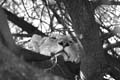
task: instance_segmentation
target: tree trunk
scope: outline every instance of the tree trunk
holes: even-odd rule
[[[101,42],[99,38],[99,27],[96,23],[94,17],[94,12],[93,12],[89,3],[88,0],[63,0],[64,4],[65,4],[69,14],[70,14],[70,16],[72,20],[73,28],[77,35],[80,36],[81,34],[83,35],[83,39],[81,40],[84,48],[85,50],[85,55],[81,60],[81,69],[83,73],[87,79],[88,80],[99,80],[98,77],[98,76],[102,69],[102,65],[103,67],[106,63],[106,60],[105,60],[103,51]]]

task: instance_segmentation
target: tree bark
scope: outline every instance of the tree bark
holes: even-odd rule
[[[91,7],[88,1],[89,0],[63,0],[64,3],[72,20],[73,28],[77,35],[80,36],[81,34],[83,35],[83,39],[81,41],[85,50],[85,56],[81,59],[81,63],[80,67],[83,73],[87,79],[88,80],[99,80],[98,77],[101,74],[99,74],[102,70],[102,66],[105,66],[106,62],[103,51],[101,42],[99,36],[99,27],[96,23],[94,17],[94,12]]]
[[[16,25],[22,28],[23,31],[27,31],[29,35],[30,34],[38,34],[42,36],[47,36],[42,32],[40,31],[35,27],[31,24],[25,21],[24,22],[24,18],[20,18],[18,17],[14,14],[3,8],[5,12],[7,15],[8,20],[9,20],[15,24]]]

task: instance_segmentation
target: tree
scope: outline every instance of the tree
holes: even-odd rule
[[[99,37],[99,26],[100,25],[96,24],[94,17],[94,12],[93,12],[90,4],[87,0],[81,1],[83,0],[73,1],[71,0],[69,3],[66,1],[66,5],[68,4],[68,6],[69,10],[68,10],[71,16],[73,24],[73,27],[75,31],[78,35],[79,37],[81,33],[82,35],[83,33],[83,40],[82,38],[83,45],[85,49],[86,53],[81,62],[81,69],[87,78],[89,80],[96,80],[96,79],[98,80],[98,76],[96,75],[100,75],[97,73],[100,73],[101,69],[101,66],[104,66],[105,62],[106,62],[104,56],[102,48]],[[72,6],[73,5],[75,6]]]
[[[80,41],[85,51],[84,55],[82,55],[80,64],[69,63],[63,61],[62,64],[66,73],[71,73],[66,75],[62,76],[62,77],[74,80],[67,75],[69,75],[73,77],[78,74],[81,70],[83,74],[87,80],[102,80],[103,76],[106,76],[103,74],[107,73],[109,74],[117,80],[119,80],[120,78],[118,74],[120,71],[119,56],[116,51],[120,49],[115,48],[120,46],[119,45],[119,40],[118,39],[115,44],[111,44],[108,39],[115,36],[117,37],[117,39],[119,38],[119,25],[117,26],[112,24],[109,26],[104,25],[104,21],[101,20],[106,20],[105,18],[103,19],[103,17],[110,16],[106,13],[101,13],[99,12],[106,9],[99,10],[99,8],[105,8],[102,5],[119,5],[119,1],[117,2],[113,0],[61,0],[43,0],[41,1],[43,6],[45,7],[40,7],[40,3],[39,5],[37,0],[34,0],[28,1],[35,5],[32,11],[33,12],[35,13],[37,17],[33,17],[35,16],[29,14],[24,1],[18,2],[14,0],[12,0],[14,5],[19,7],[22,3],[25,10],[25,15],[29,16],[26,18],[22,16],[21,18],[10,12],[5,9],[3,10],[6,12],[8,19],[20,27],[29,34],[26,34],[28,35],[18,33],[18,35],[14,33],[14,36],[30,36],[34,34],[38,34],[44,36],[49,36],[51,33],[58,32],[66,35],[67,34],[71,35],[72,38],[79,43]],[[7,74],[10,74],[11,67],[13,65],[17,70],[22,76],[22,78],[21,78],[16,75],[14,75],[21,79],[24,78],[24,77],[20,71],[21,68],[23,72],[24,73],[28,76],[25,76],[25,80],[31,79],[37,79],[39,78],[32,74],[40,74],[41,70],[40,72],[36,71],[39,70],[30,66],[32,65],[27,63],[29,63],[38,61],[40,62],[46,60],[50,58],[39,54],[35,54],[35,53],[20,47],[16,45],[12,38],[11,34],[8,28],[6,16],[3,13],[2,8],[1,11],[0,24],[1,22],[0,31],[0,45],[1,55],[5,57],[0,58],[1,59],[3,63],[10,63],[6,66],[7,65],[3,65],[1,68],[9,66],[10,65],[7,69]],[[29,19],[35,20],[33,19],[39,19],[41,23],[41,24],[45,24],[49,26],[49,30],[48,28],[45,33],[41,30],[38,30],[39,27],[36,28],[29,23],[24,20],[26,19],[29,21]],[[46,16],[51,20],[47,22],[43,21],[45,19],[41,18]],[[62,25],[61,29],[57,28],[55,22]],[[98,17],[99,19],[97,23],[96,21],[95,14],[99,15]],[[21,65],[25,66],[24,67],[24,68],[14,65],[16,64]],[[1,71],[4,72],[0,74],[4,73],[6,69],[5,68]],[[18,13],[17,8],[13,8],[17,11],[14,13]],[[106,29],[108,31],[107,33],[102,29]],[[104,48],[103,45],[108,45],[108,46]],[[34,66],[39,66],[39,63],[35,63],[38,64]],[[108,54],[108,53],[112,53],[112,56]],[[30,73],[29,75],[28,69],[30,69]],[[41,11],[36,11],[41,8]],[[16,55],[20,58],[16,58],[15,56]],[[4,2],[10,4],[9,0],[8,2]],[[46,77],[48,74],[44,73]],[[12,74],[8,77],[11,78]],[[111,9],[110,7],[106,7],[109,9]],[[37,12],[41,12],[41,16],[39,13]],[[113,26],[113,29],[111,29],[111,26]],[[11,62],[15,62],[15,64],[11,64],[13,63]],[[115,6],[114,9],[118,8]],[[4,75],[2,78],[5,79]],[[71,66],[69,67],[71,68],[67,67],[66,66]],[[6,5],[4,6],[2,7],[6,7]],[[18,23],[21,22],[22,24]],[[77,72],[75,71],[80,70]],[[74,73],[75,75],[71,74]]]
[[[99,80],[99,77],[97,76],[100,76],[102,69],[102,67],[105,67],[107,63],[108,66],[107,60],[106,62],[106,58],[108,60],[105,55],[107,54],[105,53],[104,52],[104,51],[101,44],[102,44],[101,39],[100,41],[99,27],[100,25],[97,23],[96,22],[94,17],[94,13],[95,9],[101,5],[102,4],[112,5],[111,4],[115,5],[118,3],[114,1],[104,0],[105,1],[101,0],[96,0],[96,2],[91,3],[87,0],[79,0],[75,1],[71,0],[67,1],[68,0],[65,0],[63,1],[66,6],[67,9],[69,14],[70,14],[72,21],[73,28],[78,36],[83,35],[83,39],[81,40],[83,44],[84,48],[86,52],[85,57],[84,56],[81,62],[81,69],[85,75],[88,80]],[[114,61],[110,61],[110,65],[112,62]],[[115,79],[120,79],[118,78],[117,78]],[[118,32],[119,34],[119,29]],[[96,4],[97,3],[99,4]],[[108,55],[107,56],[108,58]],[[119,63],[118,64],[119,66]],[[112,65],[113,67],[113,64]],[[115,67],[115,64],[114,65]]]

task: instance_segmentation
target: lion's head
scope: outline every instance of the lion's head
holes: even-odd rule
[[[58,54],[62,55],[65,61],[67,61],[76,62],[76,63],[80,61],[80,55],[83,54],[82,51],[83,53],[82,49],[80,49],[78,44],[75,42],[69,37],[64,35],[60,35],[47,37],[43,37],[43,38],[40,36],[35,34],[35,35],[32,36],[31,43],[34,49],[34,51],[39,52],[44,55],[51,56],[53,53],[54,55]]]

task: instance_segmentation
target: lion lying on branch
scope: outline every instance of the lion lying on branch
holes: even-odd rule
[[[79,47],[78,43],[77,43],[70,38],[70,37],[63,35],[56,35],[48,37],[43,37],[43,38],[40,36],[36,34],[34,35],[33,35],[30,43],[33,48],[33,49],[35,52],[39,52],[41,54],[48,56],[55,56],[53,57],[57,56],[56,57],[60,55],[63,56],[63,57],[65,61],[69,61],[77,63],[81,62],[80,61],[80,56],[81,58],[83,54],[83,50],[84,49],[80,48]]]

